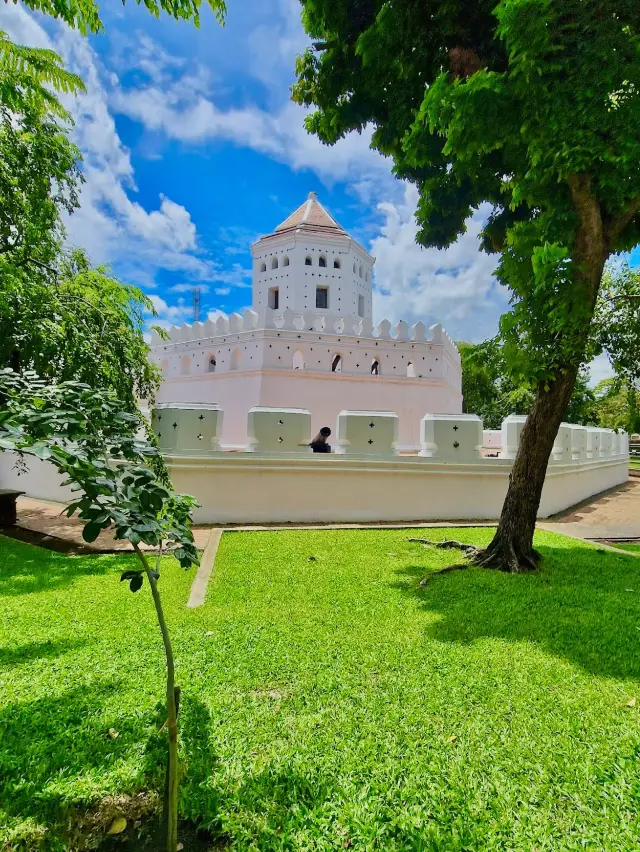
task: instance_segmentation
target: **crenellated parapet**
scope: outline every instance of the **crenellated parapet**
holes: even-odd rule
[[[156,331],[151,332],[151,349],[205,340],[217,342],[220,337],[226,341],[229,336],[251,333],[258,329],[302,332],[352,336],[362,338],[406,342],[443,344],[457,354],[457,347],[441,325],[435,324],[428,329],[424,323],[418,322],[410,327],[404,320],[393,325],[389,320],[383,320],[375,326],[371,320],[352,315],[338,316],[328,312],[318,313],[312,311],[298,312],[288,309],[279,312],[266,308],[259,313],[251,310],[219,316],[215,319],[172,327],[167,330],[168,337],[165,341]]]
[[[263,309],[260,313],[250,310],[209,319],[205,322],[171,327],[165,340],[155,331],[151,336],[151,360],[160,366],[166,379],[212,374],[238,373],[271,370],[381,377],[390,379],[405,378],[445,383],[459,392],[461,380],[460,356],[454,342],[439,324],[428,328],[421,321],[409,326],[404,320],[393,325],[386,319],[374,326],[370,319],[350,315],[340,316],[324,312]]]

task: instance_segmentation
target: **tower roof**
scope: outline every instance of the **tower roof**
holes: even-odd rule
[[[274,233],[279,234],[292,230],[302,229],[308,232],[325,234],[330,233],[338,235],[346,235],[346,231],[328,213],[318,200],[316,192],[310,192],[307,200],[276,228]]]

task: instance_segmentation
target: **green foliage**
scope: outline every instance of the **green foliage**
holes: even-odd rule
[[[52,89],[60,93],[70,94],[85,91],[84,83],[79,77],[65,70],[60,57],[51,50],[15,44],[9,38],[6,33],[0,30],[0,105],[5,109],[18,114],[25,112],[38,114],[48,112],[68,121],[68,114],[59,101]]]
[[[640,388],[640,270],[631,268],[627,263],[621,266],[609,268],[604,275],[601,296],[597,308],[594,325],[594,337],[600,350],[605,352],[613,366],[617,376],[626,384]]]
[[[307,128],[329,144],[370,124],[374,129],[372,146],[393,158],[395,174],[416,183],[421,195],[417,210],[420,243],[430,246],[447,247],[464,231],[470,213],[486,202],[492,210],[481,237],[484,250],[501,252],[496,275],[512,291],[512,311],[503,318],[501,330],[506,344],[505,355],[516,380],[547,387],[560,374],[571,372],[585,358],[589,325],[605,260],[612,253],[633,247],[640,237],[640,136],[640,11],[633,0],[482,0],[472,3],[461,0],[396,0],[303,0],[303,24],[316,44],[298,59],[294,100],[317,108],[307,119]]]
[[[0,296],[0,323],[6,331],[0,341],[0,364],[9,365],[18,361],[21,368],[32,370],[51,380],[64,381],[75,379],[97,389],[113,390],[127,411],[137,412],[137,399],[153,400],[160,381],[159,370],[148,361],[148,346],[144,339],[145,314],[155,314],[152,302],[137,288],[119,281],[106,267],[92,267],[84,251],[76,250],[67,256],[60,254],[56,260],[58,270],[20,269],[10,266],[3,276],[4,286]]]
[[[623,429],[630,434],[640,432],[640,392],[617,378],[601,380],[596,387],[595,392],[597,404],[598,425],[617,430]]]
[[[187,568],[199,562],[190,527],[191,512],[198,503],[191,497],[177,494],[158,480],[149,462],[158,454],[156,448],[139,436],[143,425],[139,417],[125,410],[114,392],[96,390],[75,380],[53,384],[28,371],[18,374],[8,369],[0,371],[0,397],[4,402],[0,414],[0,450],[12,450],[49,461],[68,478],[64,481],[80,494],[67,508],[67,515],[77,514],[84,523],[83,538],[92,543],[103,530],[112,529],[117,539],[128,540],[134,547],[142,543],[157,548],[161,546]]]
[[[7,275],[37,274],[50,263],[57,253],[63,234],[59,213],[64,210],[70,213],[78,206],[78,186],[82,179],[78,166],[80,152],[68,139],[68,129],[46,110],[25,108],[18,114],[5,104],[0,103],[0,274],[4,280]]]
[[[511,414],[528,415],[536,395],[530,384],[515,381],[504,346],[496,338],[479,344],[471,344],[463,342],[457,344],[462,359],[462,387],[464,411],[482,417],[486,429],[499,429],[505,417]],[[567,422],[589,425],[595,425],[599,422],[595,394],[588,386],[589,374],[584,369],[579,375],[564,417]]]
[[[236,533],[223,535],[205,607],[187,610],[190,577],[166,559],[160,573],[173,579],[163,589],[182,684],[183,815],[208,825],[232,848],[270,852],[294,849],[459,852],[466,850],[540,850],[628,852],[638,846],[639,659],[636,558],[547,533],[537,534],[536,545],[545,555],[543,572],[519,578],[473,569],[418,585],[424,574],[447,563],[447,553],[407,542],[410,530]],[[166,718],[156,703],[164,678],[150,595],[131,595],[112,576],[136,565],[127,556],[64,557],[2,538],[0,542],[0,680],[0,846],[69,852],[94,846],[67,840],[84,810],[115,794],[126,809],[126,794],[161,788],[164,756],[158,731]],[[453,537],[482,546],[490,539],[491,530],[429,530],[429,538]]]
[[[78,29],[84,34],[101,32],[105,29],[100,17],[99,4],[94,0],[23,0],[26,6],[55,18],[59,18],[72,27]],[[191,21],[199,27],[201,0],[136,0],[137,5],[144,5],[148,11],[158,19],[162,11],[177,20]],[[207,4],[221,24],[224,20],[226,5],[224,0],[207,0]]]

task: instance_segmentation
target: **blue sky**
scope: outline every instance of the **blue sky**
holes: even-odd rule
[[[289,93],[296,55],[305,47],[298,0],[231,0],[226,26],[221,28],[207,9],[203,10],[201,29],[166,18],[157,20],[134,4],[101,4],[106,33],[88,40],[60,24],[8,3],[0,6],[0,27],[25,44],[52,46],[85,81],[88,93],[67,103],[76,120],[75,136],[84,156],[85,183],[81,209],[68,220],[69,242],[86,247],[95,262],[109,263],[119,276],[142,287],[153,299],[162,325],[190,320],[191,287],[201,286],[203,313],[230,312],[251,305],[249,242],[273,229],[314,190],[336,219],[376,257],[374,319],[441,322],[455,339],[481,340],[495,332],[499,315],[507,307],[507,296],[491,277],[495,260],[477,251],[480,214],[470,221],[467,233],[447,251],[421,250],[415,243],[415,191],[393,179],[389,163],[369,149],[367,135],[353,135],[329,149],[304,131],[304,110],[290,102]]]

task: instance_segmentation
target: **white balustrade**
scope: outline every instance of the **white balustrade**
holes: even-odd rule
[[[396,445],[398,418],[396,412],[384,412],[350,411],[344,410],[338,415],[337,424],[337,445],[335,452],[339,454],[388,456],[394,454]]]
[[[597,461],[600,457],[600,451],[601,429],[594,427],[586,427],[587,432],[586,443],[586,456],[589,461]]]
[[[311,417],[309,411],[304,409],[259,407],[250,408],[248,415],[247,433],[249,441],[248,452],[271,453],[310,453],[311,430]]]
[[[587,437],[587,428],[579,425],[570,424],[569,428],[571,432],[571,457],[573,462],[583,463],[586,459]]]
[[[483,422],[477,415],[469,414],[428,414],[421,420],[421,447],[420,456],[448,463],[458,463],[462,464],[475,463],[480,459],[483,442]]]
[[[555,438],[551,454],[551,461],[557,463],[569,463],[572,459],[572,439],[570,424],[562,423],[559,428]]]
[[[519,447],[521,432],[528,417],[524,416],[511,414],[503,421],[501,430],[502,434],[502,448],[501,457],[508,459],[515,459]]]
[[[219,406],[212,404],[184,403],[160,403],[155,406],[152,415],[152,427],[157,437],[160,450],[165,454],[206,455],[220,450],[220,438],[222,429],[223,411]]]

